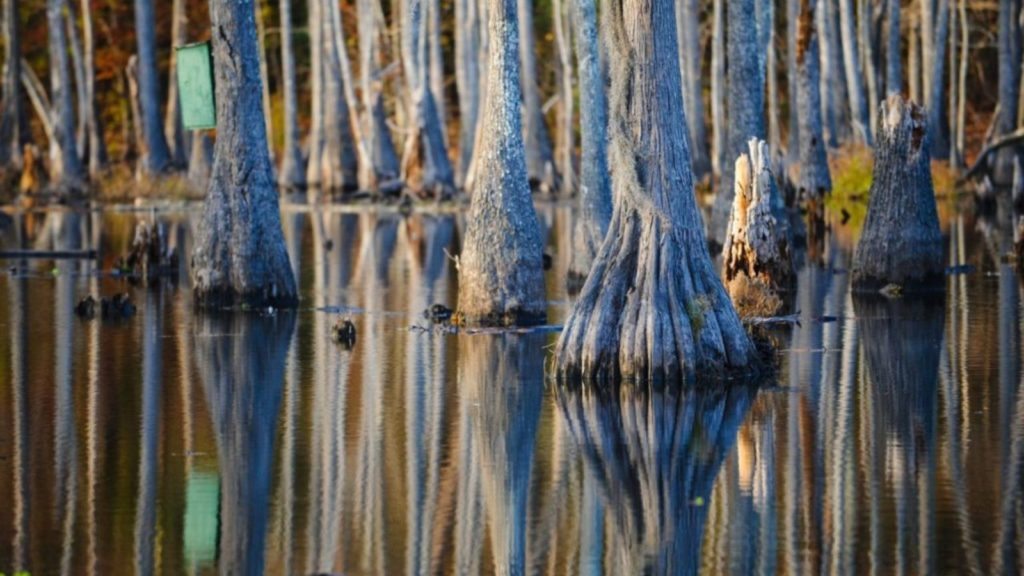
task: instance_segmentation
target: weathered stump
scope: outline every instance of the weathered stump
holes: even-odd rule
[[[785,214],[780,214],[781,201],[770,166],[770,158],[767,143],[754,139],[749,142],[750,152],[739,157],[735,166],[735,196],[723,252],[725,283],[740,316],[772,316],[784,306],[779,292],[791,287],[795,274],[790,250],[792,244]]]
[[[943,249],[931,174],[926,115],[921,107],[896,95],[891,95],[880,110],[875,161],[868,212],[860,240],[855,251],[852,273],[854,290],[873,291],[894,283],[906,290],[941,289],[943,285]]]
[[[612,86],[610,124],[614,195],[613,216],[590,273],[559,340],[556,352],[558,373],[562,378],[592,380],[624,379],[674,381],[721,377],[725,372],[750,370],[758,364],[755,347],[741,324],[708,253],[701,216],[695,198],[682,96],[673,0],[624,0],[608,4],[604,24],[611,51]]]

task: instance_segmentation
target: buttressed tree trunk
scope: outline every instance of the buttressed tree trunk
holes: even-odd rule
[[[680,83],[673,0],[614,0],[602,6],[612,72],[610,105],[611,161],[613,169],[614,209],[609,231],[558,342],[556,355],[559,375],[567,378],[664,380],[693,379],[699,374],[712,378],[727,371],[742,371],[758,365],[754,345],[744,330],[708,255],[700,213],[695,198]]]
[[[755,139],[750,141],[750,153],[738,157],[735,169],[735,197],[723,253],[726,286],[739,313],[744,316],[772,316],[784,306],[780,292],[791,288],[795,277],[791,251],[790,233],[783,206],[771,168],[771,161],[767,144]]]
[[[749,138],[766,139],[764,108],[765,69],[758,47],[758,28],[755,20],[752,16],[755,12],[755,0],[729,0],[728,5],[728,110],[728,151],[721,182],[713,208],[710,235],[715,246],[720,248],[723,244],[733,200],[733,160],[745,152]]]
[[[538,221],[532,202],[525,157],[520,106],[519,41],[515,0],[489,0],[489,34],[492,41],[489,52],[488,79],[482,122],[483,135],[479,143],[478,166],[466,232],[459,262],[459,310],[465,322],[473,324],[522,324],[542,323],[546,318],[541,236]]]
[[[302,154],[300,148],[300,135],[298,119],[296,77],[292,35],[292,0],[280,0],[279,8],[280,14],[280,33],[282,68],[282,84],[284,115],[284,145],[278,175],[278,184],[287,189],[302,189],[305,185],[305,175]]]
[[[75,138],[74,111],[74,96],[71,85],[71,75],[63,17],[64,0],[47,0],[47,17],[50,63],[50,93],[52,108],[50,115],[54,134],[50,144],[50,179],[53,184],[66,191],[80,187],[85,175],[77,150]]]
[[[797,108],[801,110],[800,117],[800,174],[798,186],[802,200],[816,200],[829,192],[832,188],[822,127],[820,86],[819,79],[819,44],[815,24],[815,13],[817,9],[817,0],[800,0],[800,5],[797,34]]]
[[[447,154],[441,121],[430,83],[430,63],[427,38],[429,25],[427,0],[407,0],[403,7],[402,50],[406,84],[409,91],[410,132],[406,140],[402,161],[402,177],[408,189],[417,196],[442,199],[454,193],[454,173]]]
[[[202,308],[222,308],[238,305],[256,307],[294,307],[297,303],[296,285],[282,233],[277,193],[267,149],[263,115],[256,33],[253,17],[253,0],[211,0],[210,5],[214,58],[218,128],[214,164],[192,255],[191,272],[196,302]]]
[[[600,62],[596,0],[571,0],[576,39],[579,74],[581,148],[581,161],[579,195],[580,214],[575,223],[574,234],[574,250],[569,272],[569,287],[571,292],[577,292],[582,286],[589,272],[594,258],[606,234],[612,211],[612,200],[607,151],[607,102]]]
[[[383,18],[378,0],[357,0],[360,64],[360,76],[362,107],[361,132],[369,157],[364,173],[360,175],[360,186],[365,189],[378,190],[382,188],[395,187],[400,175],[400,165],[386,120],[382,90],[383,80],[380,76],[381,56],[379,24]]]
[[[535,48],[536,47],[533,14],[533,0],[517,0],[519,28],[519,44],[521,67],[522,112],[528,174],[531,187],[545,194],[555,194],[559,187],[559,179],[554,162],[552,144],[541,106]],[[501,41],[492,35],[492,43]]]
[[[927,122],[923,109],[897,95],[890,95],[881,110],[878,125],[879,132],[867,218],[854,256],[852,282],[856,290],[876,290],[889,284],[895,284],[907,290],[943,287],[943,251],[931,174]]]
[[[18,0],[3,0],[3,41],[5,48],[5,56],[3,73],[2,108],[0,112],[0,169],[11,167],[20,171],[22,159],[20,122],[23,104],[21,87],[19,13]]]
[[[145,138],[145,150],[140,167],[143,173],[156,174],[164,171],[170,166],[170,153],[163,130],[163,124],[160,119],[160,102],[159,77],[157,68],[155,18],[153,0],[135,0],[135,17],[138,46],[138,78],[140,93],[141,120],[143,133]]]

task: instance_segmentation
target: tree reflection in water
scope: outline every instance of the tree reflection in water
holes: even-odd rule
[[[625,385],[618,389],[559,389],[556,394],[561,416],[566,420],[571,436],[585,463],[585,482],[593,481],[602,497],[608,538],[603,555],[606,572],[622,574],[697,574],[700,563],[700,549],[712,491],[720,467],[735,444],[737,432],[758,391],[744,383],[726,387],[653,390]]]

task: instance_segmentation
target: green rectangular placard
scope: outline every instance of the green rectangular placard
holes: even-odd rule
[[[176,47],[178,90],[184,128],[190,130],[213,129],[216,125],[216,113],[213,68],[211,47],[209,41]]]

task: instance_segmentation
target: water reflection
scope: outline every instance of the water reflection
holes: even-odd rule
[[[98,249],[100,262],[9,261],[0,276],[0,475],[0,572],[31,570],[33,574],[208,573],[515,573],[584,574],[674,571],[716,573],[1021,573],[1024,410],[1021,362],[1022,285],[1000,254],[1013,243],[1009,218],[956,214],[946,224],[950,266],[973,264],[975,273],[949,275],[946,293],[934,302],[853,298],[848,290],[849,240],[830,233],[800,273],[793,300],[801,325],[775,332],[782,351],[779,379],[753,391],[570,392],[545,381],[546,351],[555,334],[449,334],[428,328],[421,312],[435,302],[451,306],[457,299],[457,275],[447,253],[458,253],[460,216],[340,210],[291,204],[281,219],[305,307],[291,316],[206,317],[194,313],[184,268],[179,281],[146,290],[102,274],[128,246],[137,221],[153,218],[166,227],[171,243],[187,254],[190,213],[54,212],[3,218],[0,247]],[[554,265],[547,278],[553,319],[566,312],[565,278],[573,214],[562,206],[539,206]],[[139,313],[122,323],[74,318],[73,303],[87,293],[108,296],[128,290]],[[330,342],[330,327],[338,316],[351,317],[359,330],[356,347],[348,352]]]

